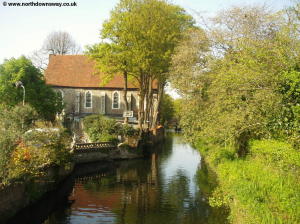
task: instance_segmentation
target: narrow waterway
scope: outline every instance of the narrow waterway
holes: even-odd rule
[[[149,158],[140,160],[122,161],[105,164],[94,164],[78,167],[76,177],[72,179],[69,189],[64,199],[59,202],[53,202],[53,209],[47,214],[43,214],[44,218],[37,219],[33,219],[27,223],[62,224],[103,223],[126,224],[155,224],[162,223],[179,224],[226,223],[226,212],[221,209],[213,209],[208,204],[206,192],[209,188],[205,179],[207,170],[201,164],[201,158],[199,152],[183,141],[181,137],[171,133],[167,138],[165,144],[160,148],[154,149]],[[47,206],[47,199],[46,202],[37,207]],[[55,194],[49,197],[59,197]]]

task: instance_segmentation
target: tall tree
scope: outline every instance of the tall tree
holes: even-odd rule
[[[36,67],[43,71],[47,68],[49,58],[49,54],[57,54],[61,55],[72,54],[80,54],[82,50],[81,51],[81,47],[77,44],[69,33],[64,31],[54,31],[49,34],[44,41],[43,45],[40,50],[35,50],[30,56],[29,54],[29,58]]]
[[[153,109],[153,86],[156,81],[158,94],[156,105],[160,104],[161,97],[163,93],[171,58],[174,48],[181,38],[184,31],[189,27],[193,25],[193,19],[180,7],[170,4],[165,1],[155,0],[144,0],[140,1],[134,0],[122,0],[111,13],[110,19],[103,24],[103,28],[101,32],[101,36],[103,40],[108,40],[112,47],[109,49],[114,49],[122,55],[120,58],[126,58],[126,60],[118,60],[118,68],[122,67],[126,67],[126,71],[129,76],[136,80],[140,87],[139,94],[139,123],[140,129],[149,128],[152,123],[153,128],[157,122],[157,116],[152,116],[158,113],[159,106],[155,107],[155,112]],[[100,64],[105,62],[104,58]]]
[[[43,50],[47,52],[49,52],[49,54],[56,54],[60,55],[71,54],[77,54],[81,51],[80,46],[77,45],[70,34],[64,31],[54,31],[48,35],[44,43]]]
[[[282,108],[282,96],[279,92],[282,81],[282,73],[295,66],[299,55],[299,46],[292,31],[280,13],[272,13],[262,7],[234,7],[217,15],[213,20],[213,25],[206,31],[210,41],[210,55],[206,56],[207,62],[202,70],[199,61],[202,57],[198,57],[189,64],[186,60],[178,60],[185,58],[186,52],[190,52],[197,56],[203,55],[202,45],[180,45],[176,54],[173,58],[174,83],[181,91],[189,102],[186,106],[182,121],[187,129],[207,139],[213,139],[217,142],[226,144],[235,143],[238,156],[246,155],[248,148],[248,141],[253,138],[270,135],[270,126],[277,120]],[[195,36],[191,36],[191,43],[197,40]],[[189,89],[185,83],[192,83]],[[187,75],[183,76],[185,70]]]
[[[117,74],[122,74],[124,79],[124,86],[123,97],[125,104],[125,111],[128,111],[129,107],[127,97],[128,81],[128,77],[130,74],[131,68],[131,64],[129,60],[129,53],[128,49],[120,48],[119,44],[111,43],[107,43],[101,42],[103,43],[93,45],[88,47],[88,51],[86,52],[90,57],[96,61],[96,70],[101,72],[102,85],[105,85],[109,81]],[[124,119],[124,123],[128,123],[128,119],[126,116]]]

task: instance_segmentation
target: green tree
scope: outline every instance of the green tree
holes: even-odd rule
[[[6,60],[0,67],[0,103],[10,106],[14,106],[21,102],[23,98],[23,92],[21,88],[16,88],[15,83],[20,80],[23,84],[26,92],[25,97],[25,102],[30,104],[34,108],[41,118],[54,121],[56,113],[61,112],[63,106],[61,102],[61,98],[48,86],[46,85],[41,72],[34,66],[30,60],[23,56],[21,58],[15,59]]]
[[[174,119],[175,111],[174,104],[174,100],[170,95],[166,94],[164,94],[162,99],[161,106],[161,111],[160,120],[161,124],[170,123]]]
[[[100,71],[102,80],[102,85],[104,85],[109,81],[116,75],[122,73],[124,80],[124,92],[123,97],[125,104],[125,111],[128,111],[127,88],[128,90],[128,74],[132,69],[130,68],[131,64],[129,61],[130,56],[127,54],[131,52],[125,47],[119,45],[121,44],[109,43],[102,43],[87,47],[89,48],[86,53],[96,62],[96,71]],[[124,123],[128,123],[128,117],[124,118]]]
[[[236,7],[222,12],[213,19],[214,23],[206,33],[210,38],[210,52],[206,50],[205,45],[181,44],[173,58],[174,85],[184,94],[184,99],[189,102],[185,104],[182,122],[188,133],[197,138],[200,136],[224,144],[235,144],[237,155],[244,156],[248,151],[248,143],[250,139],[265,136],[271,136],[270,126],[277,122],[282,106],[282,95],[279,91],[282,81],[282,72],[287,71],[296,65],[299,49],[293,30],[279,13],[272,14],[262,7]],[[189,63],[184,63],[188,60],[179,60],[185,56],[189,51],[196,58]],[[200,39],[199,34],[190,36],[187,43],[193,43]],[[185,70],[187,75],[183,76]],[[190,88],[187,83],[191,83]]]
[[[133,0],[122,0],[111,13],[110,19],[103,24],[103,28],[101,32],[101,37],[106,41],[108,40],[110,44],[100,44],[98,49],[94,48],[100,57],[98,57],[101,70],[105,72],[110,71],[112,67],[124,74],[124,71],[137,82],[140,88],[139,99],[139,124],[140,128],[149,121],[155,127],[160,103],[163,93],[170,63],[174,48],[181,38],[184,31],[193,24],[193,19],[181,8],[165,1],[153,0],[145,0],[141,1]],[[153,105],[153,88],[154,82],[157,82],[158,90],[157,104],[152,111]],[[105,53],[99,53],[104,48]]]

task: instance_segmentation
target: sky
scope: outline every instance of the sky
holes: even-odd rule
[[[32,0],[0,0],[0,65],[6,59],[13,57],[17,58],[22,55],[29,56],[35,51],[40,49],[49,33],[53,31],[65,31],[69,32],[78,44],[84,49],[84,46],[96,43],[100,41],[99,34],[101,29],[101,25],[109,16],[110,12],[118,2],[120,0],[61,0],[61,2],[70,3],[76,2],[78,6],[62,7],[53,7],[32,6],[16,7],[8,6],[9,3],[28,3]],[[227,8],[234,5],[263,3],[259,0],[171,0],[172,3],[180,5],[192,14],[196,11],[206,15],[212,15],[222,9]],[[276,10],[283,8],[291,4],[291,0],[266,0],[265,3],[273,9]],[[36,0],[35,2],[60,2],[59,0]]]

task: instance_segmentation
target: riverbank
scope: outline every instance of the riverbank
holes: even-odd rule
[[[51,166],[43,168],[43,175],[39,177],[33,178],[24,181],[15,181],[10,183],[6,185],[0,186],[0,223],[4,223],[13,216],[19,211],[32,204],[36,202],[45,194],[50,191],[55,190],[60,183],[67,177],[72,173],[74,167],[74,163],[69,163],[64,166]]]
[[[209,207],[206,192],[207,187],[205,179],[199,184],[195,176],[199,174],[205,178],[205,173],[199,152],[184,141],[180,135],[167,135],[164,143],[151,147],[152,152],[149,157],[140,159],[84,164],[79,164],[75,169],[65,187],[61,185],[58,190],[67,189],[65,195],[59,196],[58,192],[46,194],[42,202],[35,203],[34,208],[22,212],[28,219],[22,218],[20,213],[10,223],[30,224],[35,223],[59,223],[63,224],[72,223],[159,223],[186,224],[211,223],[218,224],[225,223],[227,215],[222,209]],[[53,198],[57,198],[60,204],[53,204]],[[36,214],[31,218],[28,213]],[[48,205],[48,194],[51,205]],[[42,217],[37,217],[39,212]]]
[[[223,148],[211,145],[204,145],[198,142],[197,146],[208,165],[217,174],[218,185],[210,199],[210,204],[215,207],[226,206],[230,208],[230,216],[229,218],[231,223],[264,224],[281,223],[300,223],[300,189],[299,185],[300,169],[300,152],[292,148],[288,143],[272,140],[257,140],[250,143],[250,153],[244,158],[237,158],[233,149],[229,147]]]
[[[34,203],[44,196],[47,192],[55,190],[63,180],[71,174],[75,165],[80,164],[96,162],[111,162],[115,160],[124,160],[142,158],[149,154],[147,151],[147,147],[157,144],[163,140],[164,136],[164,129],[159,129],[158,131],[151,133],[145,138],[140,141],[134,141],[129,139],[126,143],[119,146],[113,149],[92,149],[76,150],[71,152],[70,162],[60,166],[49,166],[44,168],[39,171],[40,175],[21,181],[14,181],[4,186],[0,187],[0,215],[1,213],[0,223],[3,223],[22,209]]]

